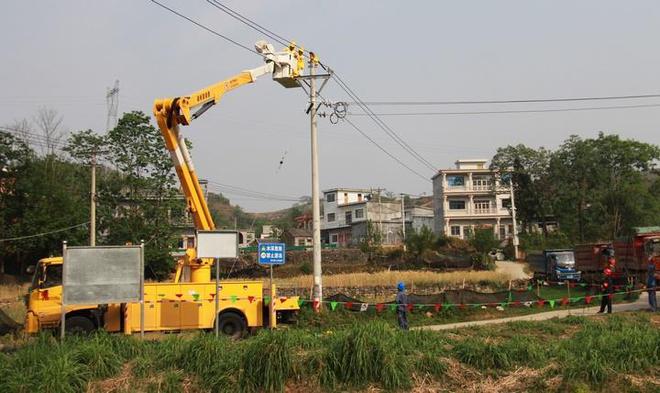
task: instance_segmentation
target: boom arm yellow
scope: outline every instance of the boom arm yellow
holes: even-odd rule
[[[270,73],[279,82],[286,86],[295,86],[296,82],[294,78],[298,70],[297,57],[289,52],[274,52],[272,45],[260,41],[255,46],[258,52],[264,56],[265,64],[254,69],[244,71],[230,78],[211,85],[186,96],[172,98],[156,99],[154,103],[153,112],[172,159],[186,199],[187,207],[193,217],[195,228],[199,230],[212,230],[216,228],[205,199],[188,149],[184,139],[179,130],[179,125],[188,125],[212,106],[218,103],[224,94],[245,84],[253,83],[259,76]],[[191,282],[206,282],[210,280],[210,266],[211,260],[204,260],[196,259],[195,249],[188,249],[183,264],[191,267]],[[175,280],[178,283],[181,273],[180,264]]]

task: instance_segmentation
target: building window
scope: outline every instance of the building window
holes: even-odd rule
[[[502,199],[502,208],[508,209],[511,208],[511,199],[509,198],[505,198],[507,199]]]
[[[334,193],[330,193],[326,195],[326,201],[329,202],[334,202],[335,200],[335,195]]]
[[[465,210],[465,201],[463,200],[449,200],[449,209],[452,210]]]
[[[492,187],[491,179],[489,178],[482,177],[480,178],[478,177],[473,179],[473,186],[474,190],[490,190]]]
[[[356,209],[355,212],[355,219],[364,218],[364,210],[362,209]]]
[[[465,177],[463,176],[447,176],[447,183],[449,187],[461,187],[465,185]]]
[[[361,193],[359,193],[358,192],[357,197],[358,202],[361,202],[363,199],[363,197]]]
[[[352,220],[352,213],[351,211],[347,211],[346,213],[345,211],[345,220],[346,224],[351,224]]]
[[[460,238],[461,232],[461,227],[459,226],[451,226],[450,229],[451,235],[454,236],[459,236]]]
[[[349,201],[348,193],[344,193],[344,204],[347,204]]]
[[[330,222],[334,222],[335,220],[335,213],[328,213],[327,217],[327,221]]]
[[[500,225],[499,230],[499,238],[500,240],[504,240],[506,237],[506,225]]]
[[[480,213],[490,213],[490,201],[488,200],[476,200],[474,201],[475,213],[479,214]]]
[[[331,234],[330,238],[330,242],[333,243],[337,243],[338,241],[338,235],[336,234]]]

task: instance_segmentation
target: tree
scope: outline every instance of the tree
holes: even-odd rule
[[[366,223],[366,235],[360,242],[360,248],[362,252],[368,254],[368,259],[372,260],[374,256],[377,252],[381,250],[383,237],[382,233],[376,225],[369,219]]]
[[[649,224],[654,225],[660,221],[658,213],[658,197],[651,192],[655,161],[660,158],[660,150],[657,146],[631,140],[622,140],[616,135],[607,135],[600,133],[597,139],[582,139],[576,136],[569,138],[559,149],[554,156],[549,169],[550,175],[558,183],[554,208],[565,232],[572,238],[582,241],[605,239],[612,239],[631,234],[634,226]]]
[[[512,180],[517,208],[517,218],[522,221],[525,228],[529,228],[532,223],[540,222],[544,233],[547,233],[545,222],[551,212],[552,198],[554,191],[554,185],[547,176],[547,171],[551,157],[551,152],[543,148],[535,149],[519,144],[498,149],[491,162],[491,169],[499,173],[503,182],[509,184]]]
[[[62,129],[61,129],[63,118],[59,116],[56,110],[50,108],[42,107],[38,111],[34,118],[34,121],[37,127],[41,132],[43,136],[44,154],[49,155],[55,154],[55,149],[61,140],[64,133]]]
[[[426,226],[423,226],[419,231],[413,228],[406,236],[405,242],[407,250],[413,255],[416,261],[420,261],[425,251],[431,250],[435,247],[437,240],[432,230]]]

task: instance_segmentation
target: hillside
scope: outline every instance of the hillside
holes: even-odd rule
[[[275,224],[284,227],[289,227],[294,225],[294,218],[311,209],[311,205],[304,203],[297,203],[289,208],[268,212],[263,212],[255,213],[245,212],[239,205],[232,205],[230,200],[220,193],[216,193],[208,192],[208,199],[209,208],[218,228],[223,229],[233,229],[235,225],[241,229],[253,229],[259,233],[263,224]]]

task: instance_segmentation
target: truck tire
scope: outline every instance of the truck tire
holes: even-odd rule
[[[245,321],[242,316],[237,313],[233,312],[226,312],[219,315],[218,320],[220,333],[230,337],[232,339],[240,339],[246,334],[247,330],[247,326]]]
[[[95,329],[95,325],[93,321],[86,317],[82,316],[73,316],[66,318],[65,329],[68,334],[79,335],[86,335],[91,333]]]

